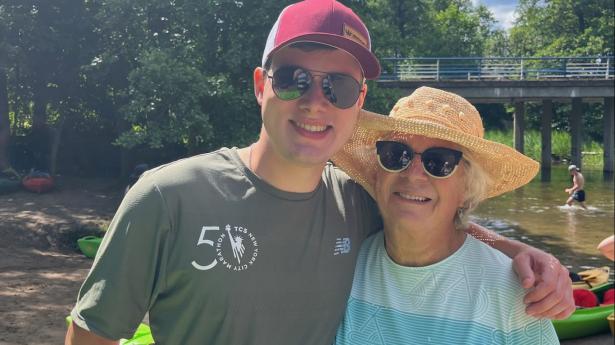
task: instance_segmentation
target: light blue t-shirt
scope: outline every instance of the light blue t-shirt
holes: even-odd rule
[[[352,289],[344,319],[337,332],[335,344],[383,344],[496,344],[535,345],[560,344],[550,321],[533,318],[526,314],[523,299],[525,291],[520,285],[508,257],[471,236],[467,236],[463,246],[449,257],[435,264],[423,267],[407,267],[398,265],[390,259],[384,246],[384,233],[380,232],[368,238],[363,244],[358,259]]]

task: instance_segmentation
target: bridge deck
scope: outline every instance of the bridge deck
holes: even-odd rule
[[[505,80],[416,80],[395,81],[385,80],[377,82],[382,87],[403,89],[411,92],[421,86],[430,86],[456,93],[468,99],[474,103],[486,103],[531,100],[549,99],[567,103],[573,98],[581,98],[588,102],[602,102],[602,98],[615,96],[614,80],[579,80],[561,79],[559,80],[521,80],[517,81]]]
[[[615,74],[615,68],[612,55],[603,57],[547,57],[533,58],[511,57],[467,57],[401,58],[382,58],[383,71],[380,81],[394,80],[401,81],[424,80],[537,80],[564,79],[613,79]]]

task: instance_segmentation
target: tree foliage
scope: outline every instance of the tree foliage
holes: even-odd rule
[[[611,56],[615,53],[614,38],[614,2],[609,0],[594,0],[590,1],[572,0],[521,0],[517,9],[518,19],[510,32],[508,45],[512,56]],[[590,104],[585,107],[584,125],[585,135],[596,141],[601,141],[603,136],[602,127],[603,108],[602,104]],[[570,127],[568,117],[570,110],[570,104],[556,105],[553,123],[554,129],[569,131]],[[540,108],[538,104],[530,104],[527,110],[528,124],[534,128],[539,128],[540,118]]]
[[[117,173],[128,164],[144,161],[159,163],[186,155],[213,150],[222,146],[241,146],[255,140],[260,124],[260,113],[252,91],[252,71],[259,64],[267,35],[280,10],[293,1],[262,0],[0,0],[0,168],[8,144],[13,165],[22,169],[36,167],[74,173]],[[550,55],[596,55],[613,53],[613,2],[604,0],[520,0],[516,25],[508,32],[496,28],[493,14],[484,6],[475,6],[471,0],[342,0],[363,18],[370,29],[374,51],[378,57],[411,57],[509,55],[533,56]],[[386,114],[401,92],[379,88],[377,83],[370,82],[366,108]],[[504,107],[483,107],[501,115]]]
[[[614,2],[609,0],[594,0],[590,1],[572,0],[549,0],[545,1],[533,0],[521,0],[517,9],[519,18],[510,32],[510,45],[512,54],[518,56],[575,56],[614,55],[613,35],[614,21]]]

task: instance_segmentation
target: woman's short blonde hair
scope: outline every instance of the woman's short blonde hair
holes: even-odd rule
[[[455,214],[454,223],[457,229],[465,230],[468,225],[469,214],[473,211],[486,196],[491,181],[488,175],[470,154],[463,152],[463,158],[460,163],[463,167],[465,175],[464,178],[465,182],[465,186],[463,207]]]

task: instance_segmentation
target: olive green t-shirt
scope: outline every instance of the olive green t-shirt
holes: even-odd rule
[[[324,169],[321,181],[315,191],[308,193],[292,193],[278,190],[253,174],[241,161],[235,147],[180,160],[147,172],[124,198],[108,230],[92,268],[79,293],[78,301],[71,315],[78,326],[110,339],[129,338],[148,311],[151,329],[157,344],[267,344],[331,344],[346,306],[358,251],[364,239],[382,226],[375,205],[366,192],[341,171],[329,164]]]

